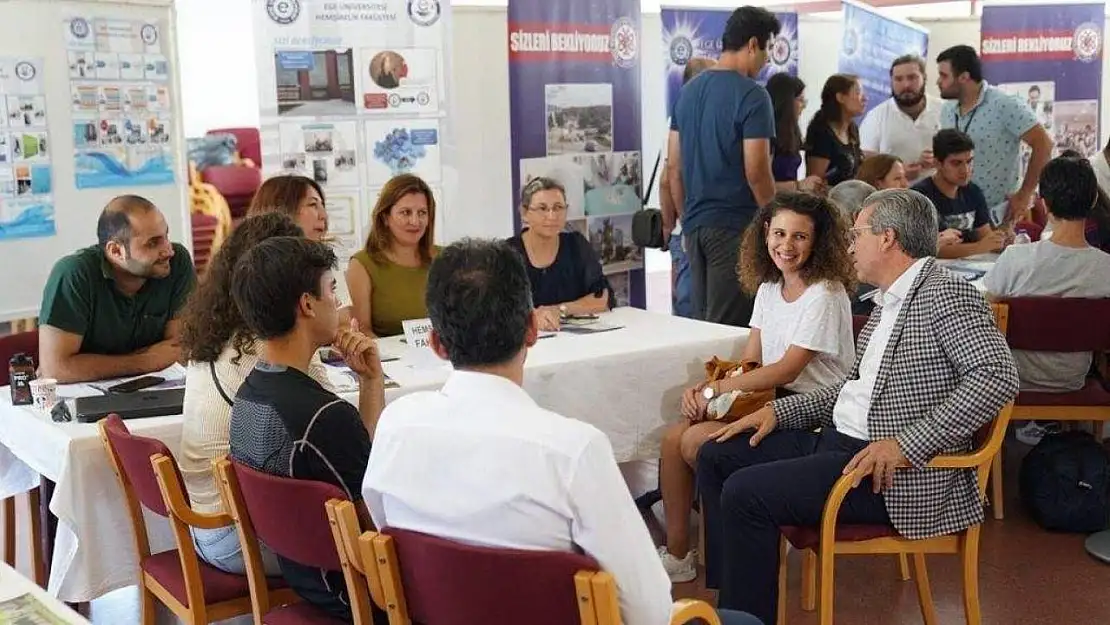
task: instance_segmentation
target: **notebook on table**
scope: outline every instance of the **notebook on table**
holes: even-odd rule
[[[131,419],[161,416],[177,415],[182,413],[185,388],[143,391],[132,393],[85,397],[80,397],[74,400],[75,421],[85,423],[95,422],[113,413],[118,414],[123,419]]]

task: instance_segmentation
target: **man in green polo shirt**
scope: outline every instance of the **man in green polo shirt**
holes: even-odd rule
[[[170,242],[167,223],[159,210],[148,199],[128,194],[111,200],[100,215],[97,226],[98,244],[78,251],[57,261],[45,285],[40,314],[40,375],[70,383],[157,372],[180,359],[177,316],[197,280],[189,253],[183,246]]]

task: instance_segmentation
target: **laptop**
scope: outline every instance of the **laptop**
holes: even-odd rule
[[[83,397],[75,399],[75,421],[83,423],[90,423],[98,421],[113,413],[117,414],[124,420],[160,416],[178,415],[182,413],[185,388],[156,390],[111,394],[101,396]]]

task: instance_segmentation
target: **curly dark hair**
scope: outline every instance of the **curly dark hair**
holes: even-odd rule
[[[303,237],[305,232],[287,215],[280,212],[268,212],[249,217],[236,227],[212,259],[198,286],[183,309],[180,340],[184,359],[188,362],[215,362],[230,341],[237,352],[231,361],[236,365],[243,354],[252,352],[253,337],[247,329],[231,295],[232,275],[237,262],[248,250],[264,240],[279,236]]]
[[[779,192],[767,206],[761,209],[744,233],[739,253],[737,272],[742,289],[753,296],[763,282],[780,282],[783,278],[782,273],[774,263],[767,248],[766,233],[774,216],[781,211],[790,211],[810,218],[814,225],[814,241],[811,254],[801,271],[803,280],[808,285],[825,280],[841,283],[850,293],[854,287],[855,273],[849,253],[848,224],[842,212],[827,199],[812,194],[799,192]]]

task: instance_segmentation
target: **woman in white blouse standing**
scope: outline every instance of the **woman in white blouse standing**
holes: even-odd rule
[[[848,250],[848,227],[841,211],[827,200],[807,193],[781,192],[754,219],[742,239],[738,272],[743,290],[756,293],[750,333],[741,361],[761,363],[759,368],[711,384],[701,383],[683,392],[681,421],[671,426],[663,436],[660,483],[666,518],[667,545],[660,547],[660,557],[673,582],[691,581],[695,576],[694,555],[689,547],[689,518],[694,496],[694,466],[700,445],[727,425],[712,419],[712,413],[725,413],[739,393],[775,389],[779,394],[804,393],[839,382],[848,374],[855,357],[849,294],[855,274]]]
[[[183,427],[181,449],[177,459],[193,509],[206,513],[225,512],[213,471],[213,463],[229,454],[229,435],[231,404],[241,384],[259,361],[254,338],[248,333],[230,294],[232,271],[240,257],[259,242],[275,236],[304,237],[303,231],[287,214],[268,212],[247,218],[233,232],[214,257],[182,313],[182,354],[187,363],[186,388],[183,406]],[[192,529],[193,540],[200,558],[218,569],[235,574],[245,574],[245,565],[236,529],[233,525],[215,529]],[[316,356],[310,364],[310,375],[328,390],[332,389],[322,362]],[[262,546],[266,575],[280,575],[276,557]]]

